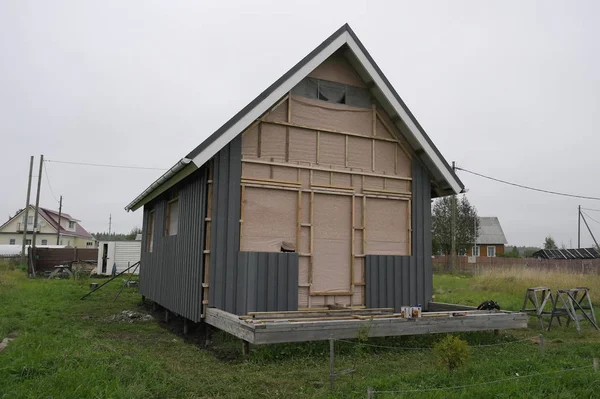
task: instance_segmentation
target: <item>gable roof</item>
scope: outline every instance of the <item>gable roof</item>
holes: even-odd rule
[[[93,239],[93,236],[82,227],[78,220],[73,218],[69,215],[61,212],[61,219],[64,219],[75,222],[75,231],[66,230],[58,224],[58,212],[50,209],[40,207],[40,214],[44,214],[48,216],[46,219],[50,218],[52,226],[56,229],[59,228],[61,235],[76,236],[89,239]]]
[[[479,228],[477,240],[477,244],[507,244],[507,241],[499,221],[497,217],[478,217],[479,224]]]
[[[75,222],[76,230],[72,231],[67,230],[58,224],[58,212],[40,206],[38,215],[44,219],[54,230],[60,229],[60,234],[67,236],[74,236],[89,239],[93,239],[93,236],[82,227],[77,219],[72,218],[70,215],[61,213],[61,218]],[[6,222],[0,226],[1,230],[5,225],[24,214],[25,208],[13,216]],[[35,208],[33,205],[29,205],[30,211],[33,211],[32,217],[35,212]]]
[[[137,209],[202,166],[239,134],[275,104],[312,71],[338,50],[343,49],[344,55],[366,84],[372,95],[376,98],[425,166],[433,180],[435,193],[440,196],[463,192],[464,186],[385,76],[348,24],[345,24],[270,86],[251,102],[183,158],[125,207],[128,211]]]

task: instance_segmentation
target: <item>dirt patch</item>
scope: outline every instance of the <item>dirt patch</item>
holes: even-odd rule
[[[12,332],[7,335],[7,337],[0,342],[0,352],[1,352],[7,347],[9,342],[13,341],[17,336],[17,334],[16,332]]]
[[[129,322],[127,323],[142,322],[153,321],[154,317],[149,314],[138,312],[130,310],[125,310],[120,313],[105,318],[105,321],[110,322]]]

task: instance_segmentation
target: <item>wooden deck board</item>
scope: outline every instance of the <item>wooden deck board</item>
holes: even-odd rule
[[[357,337],[360,329],[368,325],[370,337],[394,336],[491,330],[526,328],[528,316],[523,313],[512,312],[478,311],[469,310],[456,312],[457,316],[452,316],[453,312],[426,312],[423,317],[415,319],[402,318],[392,313],[387,317],[381,315],[371,318],[365,315],[357,314],[358,318],[349,313],[345,313],[334,316],[318,318],[312,317],[299,318],[290,320],[273,318],[261,320],[250,320],[210,307],[207,311],[206,322],[248,342],[256,344],[266,344],[326,340],[330,338],[345,339],[352,339]]]

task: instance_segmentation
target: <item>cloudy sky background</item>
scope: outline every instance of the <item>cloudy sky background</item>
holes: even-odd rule
[[[518,183],[553,190],[599,197],[600,103],[600,1],[447,1],[413,2],[303,1],[291,6],[288,2],[112,1],[5,1],[0,2],[0,132],[2,139],[0,217],[2,222],[24,205],[29,156],[39,154],[50,160],[169,168],[345,22],[349,23],[447,160],[467,169]],[[114,231],[125,232],[141,224],[141,212],[127,214],[122,208],[163,172],[156,170],[117,169],[50,163],[46,164],[52,191],[44,177],[41,194],[41,206],[59,208],[55,196],[64,195],[64,211],[79,219],[89,231],[106,231],[111,213]],[[600,210],[600,201],[578,200],[525,191],[459,173],[480,216],[498,216],[511,245],[540,245],[546,235],[553,234],[558,244],[577,245],[577,204]],[[583,232],[582,245],[591,246],[590,234]],[[590,220],[590,226],[600,237],[600,224]],[[600,222],[600,212],[587,211],[589,215]]]

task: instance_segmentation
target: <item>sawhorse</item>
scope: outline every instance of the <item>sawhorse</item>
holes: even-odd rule
[[[525,297],[523,305],[521,312],[527,313],[531,316],[534,316],[538,318],[540,324],[540,328],[543,330],[544,328],[542,316],[545,315],[550,315],[553,313],[544,310],[547,303],[553,304],[553,297],[551,289],[548,287],[534,287],[532,288],[528,288]],[[526,309],[529,301],[533,304],[534,308],[530,309]]]
[[[553,301],[553,306],[548,331],[551,328],[553,319],[556,318],[560,326],[561,325],[560,316],[567,316],[567,327],[572,319],[575,324],[577,331],[581,333],[581,329],[579,321],[583,320],[587,320],[598,330],[600,330],[596,318],[589,293],[589,288],[583,287],[579,287],[571,289],[561,289],[557,290],[557,294]],[[561,302],[562,307],[557,307],[559,298]],[[581,315],[577,315],[577,311],[581,311]]]

